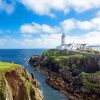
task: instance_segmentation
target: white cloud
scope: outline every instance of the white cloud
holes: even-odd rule
[[[60,1],[56,0],[11,0],[11,3],[8,3],[4,0],[0,0],[0,10],[3,11],[8,12],[6,13],[11,14],[14,10],[15,9],[14,4],[19,2],[20,3],[22,4],[29,9],[39,15],[45,15],[53,17],[57,16],[56,15],[54,12],[56,11],[63,12],[66,14],[67,13],[71,10],[73,9],[75,11],[80,13],[81,12],[87,11],[94,8],[100,8],[100,0],[80,0],[82,1],[78,0],[58,0]]]
[[[48,48],[53,48],[58,45],[60,44],[60,38],[61,34],[47,34],[43,35],[42,33],[41,37],[40,37],[43,42],[43,45]]]
[[[64,12],[65,14],[69,12],[69,11],[73,9],[75,11],[80,13],[81,12],[87,11],[94,8],[100,8],[100,0],[80,0],[82,1],[78,0],[58,0],[60,1],[56,0],[11,0],[11,3],[7,3],[6,1],[2,0],[0,0],[0,8],[1,12],[2,10],[8,13],[9,14],[11,14],[14,10],[15,9],[14,4],[19,2],[20,3],[22,4],[29,9],[39,15],[45,15],[53,17],[54,17],[57,15],[53,12],[57,11]]]
[[[69,19],[62,21],[60,24],[62,28],[62,31],[63,29],[65,33],[66,32],[72,30],[76,27],[76,23],[74,19]]]
[[[100,46],[100,31],[93,31],[95,32],[90,32],[84,36],[85,39],[83,40],[90,44],[99,44]]]
[[[40,34],[44,33],[53,34],[55,33],[66,32],[64,33],[69,32],[74,30],[72,29],[77,29],[75,30],[79,29],[83,31],[85,30],[89,30],[90,32],[91,28],[93,30],[98,30],[99,28],[98,27],[100,26],[99,22],[100,18],[95,18],[89,21],[85,20],[87,21],[82,21],[74,19],[67,19],[61,22],[56,26],[52,26],[45,24],[40,24],[33,22],[30,24],[29,23],[27,24],[22,25],[20,28],[20,30],[22,33],[35,34],[39,33]]]
[[[40,33],[58,33],[59,32],[59,28],[54,26],[55,27],[52,27],[46,24],[42,24],[42,25],[34,22],[30,24],[25,24],[20,27],[20,31],[23,33],[35,34]]]
[[[60,45],[61,41],[61,34],[41,34],[40,37],[34,38],[30,37],[32,36],[28,37],[21,37],[20,39],[16,38],[18,39],[12,38],[12,39],[9,37],[0,39],[0,48],[54,48],[59,45]],[[70,36],[66,34],[67,35],[66,39],[66,43],[73,43],[73,42],[77,43],[81,43],[94,44],[100,44],[100,32],[98,31],[92,31],[94,32],[90,32],[83,35],[77,36]]]
[[[20,38],[14,38],[14,36],[11,40],[11,37],[0,38],[0,48],[53,48],[59,44],[60,44],[60,34],[46,34],[48,35],[44,34],[46,35],[41,34],[40,37],[36,38],[32,38],[31,36],[29,37],[23,37],[23,36]]]
[[[100,0],[80,0],[82,1],[78,0],[65,0],[69,2],[69,6],[71,6],[71,8],[78,12],[83,12],[93,8],[99,8],[100,6]]]
[[[61,11],[65,13],[69,12],[71,9],[72,9],[77,12],[83,12],[89,10],[93,8],[100,8],[100,0],[80,0],[82,1],[78,0],[58,0],[60,1],[56,0],[18,0],[18,1],[27,7],[27,8],[40,15],[47,15],[53,17],[55,16],[53,12],[51,11],[53,10],[57,11]]]
[[[15,9],[13,4],[11,4],[13,3],[9,4],[5,1],[4,0],[0,0],[0,11],[4,11],[9,14],[13,13],[14,9]]]
[[[6,39],[4,38],[0,38],[0,47],[6,46],[5,45],[6,43]]]
[[[20,27],[20,31],[23,33],[34,34],[38,34],[36,33],[41,34],[45,33],[50,34],[56,34],[54,33],[58,34],[56,33],[66,32],[64,33],[69,32],[75,30],[73,29],[78,30],[79,29],[83,31],[83,32],[86,31],[92,31],[90,30],[96,31],[100,30],[100,25],[99,21],[100,23],[100,18],[98,17],[91,19],[90,21],[86,20],[87,21],[82,21],[74,19],[67,19],[61,22],[56,26],[52,26],[45,24],[40,24],[33,22],[31,24],[27,23],[29,24],[25,24]]]
[[[96,31],[100,30],[100,17],[95,17],[95,18],[88,20],[82,21],[74,19],[66,19],[60,23],[60,25],[64,32],[66,32],[70,31],[74,29],[77,29],[75,30],[79,29],[83,31],[88,30],[86,31],[91,31],[92,30]]]
[[[67,35],[66,39],[66,43],[74,43],[72,42],[77,43],[83,43],[91,45],[98,45],[96,44],[100,45],[100,31],[92,31],[94,32],[89,32],[84,34],[84,35],[73,36]]]
[[[20,2],[28,8],[32,10],[34,12],[40,15],[48,15],[52,17],[56,17],[55,16],[52,12],[51,10],[57,10],[66,12],[69,10],[65,8],[67,8],[66,5],[66,0],[59,0],[59,3],[58,0],[19,0],[19,2]]]
[[[59,29],[55,28],[57,27],[52,27],[48,25],[44,24],[42,25],[41,26],[41,30],[46,33],[57,33]]]
[[[91,22],[94,23],[92,24],[96,26],[95,30],[96,29],[100,31],[100,16],[98,17],[97,17],[91,20]]]
[[[24,38],[22,42],[21,43],[23,46],[24,47],[27,45],[26,49],[27,48],[53,48],[58,45],[60,44],[60,35],[62,34],[47,34],[43,35],[44,34],[40,35],[40,37],[34,39],[30,37],[31,38]]]
[[[94,28],[94,26],[92,22],[88,21],[82,21],[84,22],[80,21],[77,21],[77,27],[80,29],[86,30],[90,30]]]
[[[72,42],[78,43],[95,44],[100,44],[100,17],[96,16],[95,18],[88,20],[82,21],[74,19],[67,19],[63,21],[56,26],[51,26],[46,24],[42,24],[34,23],[34,22],[30,24],[25,24],[21,26],[27,25],[31,25],[31,27],[33,27],[31,30],[33,30],[32,32],[33,34],[34,32],[34,26],[36,30],[36,32],[41,33],[39,34],[40,36],[34,39],[32,38],[32,34],[31,35],[29,34],[25,34],[23,42],[24,45],[28,45],[28,47],[43,48],[54,48],[58,45],[60,44],[61,40],[60,38],[61,34],[59,34],[59,33],[64,31],[65,33],[69,31],[70,34],[71,30],[73,32],[77,31],[77,29],[79,29],[83,32],[84,32],[83,36],[80,32],[80,35],[76,36],[70,36],[69,34],[65,34],[67,35],[66,42],[67,43],[74,43]],[[87,30],[89,31],[84,31]],[[24,33],[26,33],[25,31]],[[45,33],[47,34],[44,34]]]
[[[78,30],[76,29],[85,30],[90,30],[94,28],[95,28],[93,23],[90,21],[82,21],[74,19],[67,19],[65,20],[60,23],[60,25],[64,32],[67,32],[75,29]]]
[[[22,33],[29,33],[33,34],[34,33],[38,33],[39,31],[39,29],[35,26],[31,24],[26,24],[22,25],[20,29]]]

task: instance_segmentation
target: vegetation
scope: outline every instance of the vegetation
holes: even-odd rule
[[[7,99],[12,98],[13,95],[16,90],[17,95],[16,93],[16,98],[17,98],[21,97],[18,95],[20,94],[21,96],[22,94],[23,100],[29,100],[31,98],[33,100],[33,99],[36,100],[42,100],[42,95],[37,87],[37,85],[36,84],[38,83],[35,84],[32,83],[37,81],[35,79],[33,80],[31,75],[23,68],[23,66],[17,64],[4,62],[0,62],[0,100],[6,100],[6,90],[8,94],[8,92],[12,95]],[[13,86],[13,84],[16,84],[16,86]],[[22,89],[19,88],[23,87],[22,88]],[[12,87],[9,87],[10,86]],[[7,90],[8,89],[10,90]]]
[[[6,63],[8,62],[3,63],[5,62],[0,62],[0,99],[2,96],[2,99],[0,100],[3,100],[4,96],[4,89],[3,85],[4,81],[3,82],[4,74],[8,71],[13,70],[17,67],[15,66],[21,66],[16,64],[10,63]]]
[[[86,92],[86,98],[88,98],[87,95],[88,97],[87,93],[90,92],[91,94],[89,94],[92,98],[94,95],[94,93],[92,97],[92,91],[95,91],[96,95],[99,94],[100,86],[100,71],[97,70],[99,70],[98,59],[97,59],[94,57],[82,54],[70,54],[74,52],[69,52],[69,54],[67,54],[67,52],[63,50],[58,50],[54,49],[56,50],[51,49],[53,50],[48,50],[44,52],[43,56],[40,58],[42,58],[41,65],[42,63],[44,67],[45,66],[52,71],[57,73],[61,75],[64,80],[66,84],[70,84],[71,88],[69,86],[68,90],[69,89],[68,91],[73,90],[71,89],[75,90],[75,93],[79,93],[79,92],[85,94]],[[51,77],[51,81],[52,79],[51,85],[55,87],[55,80],[54,81]],[[60,83],[57,80],[58,84]],[[59,88],[59,87],[62,88],[59,85],[58,90]],[[82,94],[80,95],[84,96]],[[87,73],[84,72],[89,72]],[[54,84],[52,84],[53,82]]]
[[[47,66],[52,69],[57,69],[55,70],[64,69],[71,70],[72,71],[79,66],[81,65],[77,65],[77,62],[80,61],[84,60],[87,61],[90,57],[90,56],[79,54],[66,54],[66,51],[62,50],[51,49],[46,51],[42,54],[47,58],[43,60],[42,63],[43,66]],[[73,64],[72,62],[73,60]]]
[[[46,56],[51,57],[56,60],[59,60],[67,58],[77,58],[81,59],[85,58],[89,58],[91,56],[81,55],[83,54],[78,54],[70,55],[72,54],[67,54],[66,51],[63,50],[51,49],[46,51],[42,54],[44,55],[48,55]]]
[[[51,49],[47,50],[43,53],[43,55],[54,56],[64,56],[65,54],[63,50]]]
[[[100,71],[95,72],[97,73],[86,73],[82,72],[81,74],[82,80],[82,82],[86,88],[91,89],[95,89],[95,88],[99,89],[100,87]]]
[[[90,50],[86,49],[88,50],[82,49],[79,51],[86,52],[96,54],[100,54],[100,51],[94,50]]]

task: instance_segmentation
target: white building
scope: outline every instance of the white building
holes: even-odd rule
[[[61,50],[65,49],[72,50],[78,50],[82,49],[89,50],[95,50],[100,51],[100,45],[90,45],[78,43],[76,45],[74,42],[69,44],[66,44],[65,39],[66,41],[66,36],[63,32],[62,34],[61,39],[61,45],[56,47],[56,48]]]
[[[74,42],[69,44],[66,44],[65,39],[66,41],[66,36],[63,32],[61,38],[61,45],[56,47],[58,49],[62,50],[62,49],[75,50],[82,49],[87,45],[85,44],[81,44],[79,43],[75,44]]]
[[[89,50],[93,50],[100,51],[100,45],[88,45],[84,47],[86,48],[85,49]]]
[[[67,36],[63,33],[62,32],[61,41],[61,45],[56,47],[58,49],[67,49],[67,44],[65,43],[66,37]]]

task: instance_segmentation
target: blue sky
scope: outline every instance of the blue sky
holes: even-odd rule
[[[53,48],[60,44],[60,37],[62,32],[63,32],[67,35],[66,42],[67,43],[73,43],[71,42],[79,43],[96,44],[100,44],[100,0],[81,0],[81,3],[80,0],[54,0],[0,0],[0,48]]]

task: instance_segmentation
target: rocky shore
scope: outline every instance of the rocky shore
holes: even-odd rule
[[[39,89],[38,86],[39,88],[39,82],[34,78],[33,74],[29,74],[22,66],[17,64],[5,62],[0,62],[0,100],[44,100],[42,93]]]
[[[29,63],[30,65],[39,70],[46,73],[47,74],[47,78],[46,83],[52,87],[58,90],[59,90],[69,97],[70,100],[100,100],[100,58],[98,58],[90,56],[78,54],[73,54],[65,53],[64,51],[60,50],[47,50],[49,51],[45,51],[41,56],[34,56],[30,58]]]

